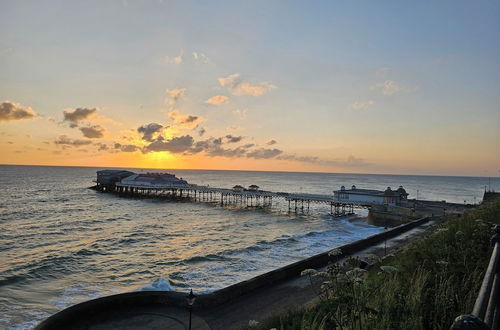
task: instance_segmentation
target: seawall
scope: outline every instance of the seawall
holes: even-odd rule
[[[150,306],[181,307],[186,306],[186,292],[147,291],[125,293],[103,297],[88,301],[72,306],[53,315],[39,324],[35,329],[86,328],[86,320],[90,320],[99,315],[108,315],[112,317],[117,311],[135,309],[147,310]],[[229,302],[248,293],[296,278],[305,269],[322,267],[334,260],[326,252],[319,254],[258,276],[211,293],[198,296],[196,302],[197,308],[212,308]],[[375,235],[339,247],[342,251],[342,257],[349,256],[394,237],[429,221],[431,217],[426,217],[399,226]]]

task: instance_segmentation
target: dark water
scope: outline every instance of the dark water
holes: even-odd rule
[[[335,247],[380,232],[381,228],[366,224],[362,218],[333,218],[328,215],[328,208],[315,208],[310,214],[301,216],[285,213],[286,208],[260,209],[223,208],[207,204],[123,198],[86,189],[95,177],[96,168],[0,166],[0,328],[21,329],[32,328],[40,320],[70,305],[92,298],[110,294],[143,289],[178,290],[186,291],[190,288],[199,293],[212,291]],[[264,190],[329,194],[343,185],[379,189],[404,185],[412,198],[418,193],[420,199],[441,200],[472,203],[480,200],[488,178],[412,176],[299,173],[223,171],[184,171],[176,170],[172,172],[192,183],[221,187],[256,184]],[[491,185],[500,191],[500,179],[494,179]]]

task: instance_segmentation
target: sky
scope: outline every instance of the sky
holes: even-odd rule
[[[177,169],[205,169],[485,176],[500,176],[500,1],[488,1],[134,1],[0,1],[0,164],[20,164]]]

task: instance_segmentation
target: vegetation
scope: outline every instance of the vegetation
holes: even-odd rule
[[[450,215],[447,220],[427,236],[412,243],[395,256],[391,255],[380,259],[374,255],[368,262],[373,265],[368,272],[356,267],[360,260],[350,259],[342,265],[331,265],[326,271],[306,270],[302,276],[308,276],[313,281],[321,281],[320,302],[311,308],[290,311],[282,315],[277,315],[258,324],[254,321],[250,328],[255,329],[403,329],[448,329],[457,315],[470,313],[472,308],[491,254],[490,242],[493,224],[500,224],[500,199],[480,206],[460,217]],[[337,255],[339,251],[333,250],[331,255]]]

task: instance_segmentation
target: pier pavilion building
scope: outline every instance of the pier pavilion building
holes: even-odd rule
[[[258,191],[260,187],[254,184],[253,184],[249,186],[248,189],[250,191]]]
[[[408,194],[401,185],[397,190],[392,190],[389,186],[385,191],[368,189],[361,189],[353,185],[351,189],[347,189],[343,185],[340,190],[334,191],[334,200],[338,202],[368,203],[372,204],[387,205],[396,205],[403,204],[407,199]]]
[[[134,173],[129,171],[123,170],[102,170],[97,172],[97,178],[95,181],[97,184],[97,190],[104,191],[110,191],[114,190],[116,183],[120,183],[121,180],[134,174]]]

